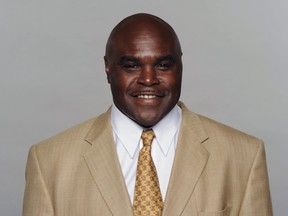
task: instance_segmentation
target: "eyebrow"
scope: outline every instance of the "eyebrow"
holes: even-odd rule
[[[137,62],[135,63],[139,62],[139,58],[132,56],[121,56],[118,62],[119,65],[120,63],[120,65],[124,63],[125,62]],[[172,54],[168,54],[168,55],[161,56],[156,59],[157,62],[166,61],[167,61],[175,62],[175,59],[174,59]]]
[[[168,55],[162,56],[161,56],[158,58],[157,59],[158,62],[165,61],[170,61],[175,62],[175,60],[171,54]]]
[[[130,62],[128,61],[133,62],[137,62],[140,60],[138,58],[131,56],[121,56],[121,57],[118,62],[119,64],[123,64],[125,62]]]

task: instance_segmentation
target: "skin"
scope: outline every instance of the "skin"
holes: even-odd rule
[[[125,19],[116,26],[111,33],[106,46],[105,65],[105,69],[112,94],[114,103],[119,110],[138,124],[144,127],[151,127],[156,124],[167,114],[172,110],[179,100],[181,91],[182,71],[182,62],[181,58],[182,54],[180,44],[177,36],[171,26],[159,18],[148,14],[136,14]]]

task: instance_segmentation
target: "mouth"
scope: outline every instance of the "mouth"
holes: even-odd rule
[[[152,99],[161,98],[165,96],[165,93],[160,91],[157,91],[149,89],[145,89],[144,91],[143,89],[138,91],[132,92],[131,91],[130,95],[136,98],[141,99]]]
[[[150,95],[146,94],[141,94],[136,96],[138,97],[136,98],[147,99],[152,99],[158,97],[155,95],[148,94]]]

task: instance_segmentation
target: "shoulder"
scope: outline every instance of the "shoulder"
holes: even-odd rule
[[[44,155],[48,153],[52,154],[59,154],[64,151],[68,152],[71,151],[77,151],[79,152],[84,151],[91,145],[85,140],[90,131],[96,131],[103,126],[108,124],[109,114],[109,109],[107,112],[78,124],[55,135],[36,144],[30,148],[35,150],[37,154]]]
[[[263,146],[263,141],[260,139],[254,136],[241,131],[202,115],[197,114],[188,110],[185,106],[182,105],[183,117],[183,121],[185,121],[185,125],[186,127],[197,131],[197,134],[201,134],[202,137],[207,137],[207,141],[202,144],[208,149],[216,149],[226,151],[230,149],[235,151],[242,152],[249,151],[254,153],[258,152],[256,151]]]
[[[209,118],[201,115],[197,114],[205,129],[211,138],[225,139],[230,140],[234,142],[241,142],[258,143],[263,141],[254,136],[239,130],[231,127],[222,123]]]
[[[241,161],[245,161],[249,163],[248,161],[252,162],[256,156],[259,152],[264,153],[264,145],[262,140],[256,137],[238,130],[236,129],[203,116],[198,115],[209,137],[208,141],[202,145],[210,152],[213,153],[219,157],[231,158],[229,161],[235,160]]]

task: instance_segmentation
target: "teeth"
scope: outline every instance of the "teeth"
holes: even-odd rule
[[[138,95],[138,98],[142,98],[147,99],[155,98],[157,96],[153,95]]]

